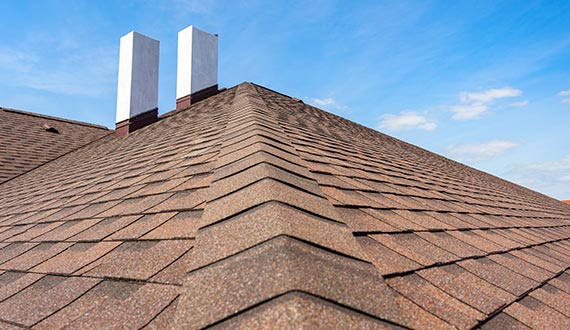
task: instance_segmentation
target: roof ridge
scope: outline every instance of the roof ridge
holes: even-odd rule
[[[221,94],[232,90],[238,87],[243,84],[245,84],[248,82],[243,82],[239,84],[228,88],[221,88],[219,89],[217,94],[211,96],[201,100],[195,103],[193,103],[189,106],[185,108],[177,109],[176,108],[162,114],[157,117],[159,121],[185,112],[191,110],[193,107],[193,105],[197,104],[215,97]]]
[[[365,253],[326,197],[291,144],[279,121],[252,84],[239,84],[229,112],[220,151],[212,176],[223,168],[224,175],[210,185],[188,273],[187,284],[183,289],[176,313],[178,326],[206,327],[221,321],[228,322],[241,311],[254,309],[290,292],[302,292],[333,301],[363,315],[400,322],[399,307],[391,291]],[[273,134],[274,139],[260,138],[260,131],[245,128],[261,123],[272,128],[272,132],[263,129],[263,135]],[[284,163],[300,165],[290,172],[279,169]],[[339,289],[338,283],[352,278],[352,285]],[[223,306],[207,298],[213,296],[230,303]],[[279,164],[272,158],[265,156],[258,151],[279,155]],[[257,154],[255,162],[250,164],[252,154]]]
[[[47,119],[75,124],[99,129],[109,130],[109,128],[105,126],[101,125],[95,124],[74,120],[58,117],[47,115],[26,111],[22,110],[3,107],[0,107],[0,110],[13,113]]]

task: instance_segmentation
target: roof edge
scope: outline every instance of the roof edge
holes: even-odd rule
[[[31,116],[33,117],[49,119],[64,122],[95,128],[111,131],[108,127],[101,125],[95,124],[79,121],[63,118],[52,116],[21,110],[3,107],[0,107],[0,111],[1,110],[8,112]]]

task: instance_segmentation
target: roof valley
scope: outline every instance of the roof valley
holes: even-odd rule
[[[367,324],[376,324],[399,315],[397,302],[377,270],[368,260],[355,238],[328,201],[313,178],[292,146],[278,121],[251,84],[240,84],[231,107],[220,154],[213,173],[213,179],[193,251],[191,268],[178,305],[176,322],[179,327],[199,328],[221,323],[244,326],[274,322],[277,315],[265,315],[263,305],[277,305],[291,310],[291,304],[335,311],[343,318],[356,318]],[[326,319],[318,320],[320,313],[311,313],[311,320],[303,320],[312,324],[331,321]],[[304,312],[297,310],[298,317]]]

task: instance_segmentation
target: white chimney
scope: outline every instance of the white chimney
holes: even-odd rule
[[[157,120],[158,94],[159,52],[159,41],[135,32],[130,32],[120,39],[119,73],[118,78],[117,110],[116,115],[116,135],[123,136],[135,130],[143,127]]]
[[[190,26],[178,33],[178,53],[177,76],[177,109],[188,107],[192,103],[196,102],[217,93],[218,89],[218,36],[203,31],[193,26]]]

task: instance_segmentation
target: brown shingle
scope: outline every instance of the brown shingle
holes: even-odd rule
[[[134,328],[139,328],[151,321],[165,307],[176,298],[177,291],[174,287],[163,285],[112,281],[106,280],[101,283],[65,308],[50,316],[33,328],[38,329],[51,329],[58,328],[65,324],[65,329],[101,329],[110,326],[116,327],[127,326]]]
[[[115,232],[115,233],[108,237],[109,240],[118,240],[137,239],[154,230],[158,227],[162,225],[167,221],[177,214],[176,212],[168,212],[164,213],[161,213],[143,216],[122,229]],[[169,236],[158,237],[160,238],[172,238],[177,237],[174,232]]]
[[[551,263],[550,261],[535,255],[531,253],[532,247],[527,249],[517,250],[510,252],[513,255],[527,262],[547,270],[551,272],[556,273],[562,270],[561,266]]]
[[[130,224],[138,219],[142,217],[142,216],[135,215],[133,216],[111,217],[97,222],[92,226],[85,230],[73,236],[69,237],[69,240],[74,241],[97,241],[102,239],[114,233]]]
[[[408,271],[421,268],[422,266],[416,262],[400,254],[369,237],[362,236],[357,238],[358,242],[362,245],[367,254],[378,270],[383,275]]]
[[[142,197],[127,199],[121,202],[117,205],[99,214],[99,216],[103,217],[107,217],[118,216],[128,214],[139,214],[146,210],[150,209],[153,206],[158,204],[171,197],[173,195],[168,193],[163,193],[165,194],[146,196],[148,197]]]
[[[25,232],[12,236],[4,241],[7,242],[24,241],[30,241],[39,236],[48,232],[61,225],[64,222],[53,222],[51,223],[41,223],[29,228]]]
[[[452,254],[434,245],[418,236],[417,234],[410,233],[408,234],[391,234],[371,235],[369,236],[381,243],[383,245],[399,253],[420,264],[425,266],[440,262],[448,262],[459,258]]]
[[[159,212],[172,211],[189,210],[194,208],[205,201],[206,201],[206,193],[205,189],[193,189],[195,190],[181,191],[169,196],[169,197],[154,207],[149,210],[149,212]]]
[[[63,307],[80,296],[100,281],[100,280],[84,278],[73,278],[58,276],[46,276],[41,279],[0,304],[0,318],[6,320],[27,326],[31,326]]]
[[[467,260],[457,263],[461,266],[474,274],[506,291],[518,296],[530,289],[534,287],[539,283],[531,279],[518,274],[488,258],[480,258],[482,259]]]
[[[559,289],[554,286],[547,284],[539,289],[531,292],[530,295],[532,297],[539,300],[554,309],[568,317],[570,317],[570,294],[567,293]]]
[[[446,232],[418,232],[417,235],[429,242],[453,254],[462,258],[484,255],[485,252],[471,245],[465,243]]]
[[[67,248],[72,245],[69,243],[41,243],[28,251],[22,254],[11,260],[0,265],[0,269],[19,270],[28,270],[36,265],[45,261],[56,255]]]
[[[508,250],[502,246],[492,242],[477,234],[472,231],[449,231],[448,233],[453,236],[462,241],[478,249],[482,250],[486,252],[492,252]]]
[[[7,271],[0,274],[0,302],[24,289],[44,276],[45,275],[32,273],[12,272]]]
[[[502,329],[517,330],[530,330],[531,328],[505,313],[502,312],[492,318],[481,327],[481,329],[486,330]]]
[[[507,268],[537,281],[542,282],[552,277],[553,273],[541,268],[536,266],[517,257],[510,253],[491,255],[488,258],[502,265]]]
[[[204,225],[214,223],[225,219],[237,213],[257,205],[271,201],[278,201],[301,208],[310,212],[315,213],[326,218],[334,220],[338,218],[337,214],[332,211],[327,200],[298,190],[275,180],[265,179],[244,188],[238,192],[221,198],[209,203],[210,207],[205,210],[203,218]]]
[[[102,258],[87,266],[87,270],[79,270],[80,273],[92,276],[103,277],[113,277],[139,279],[147,279],[158,272],[176,259],[192,247],[192,241],[180,240],[166,240],[162,241],[139,241],[125,242]],[[155,258],[148,258],[149,254]]]
[[[198,229],[199,221],[203,212],[198,210],[199,211],[188,211],[177,213],[174,217],[170,216],[166,218],[167,220],[157,227],[143,236],[143,238],[150,239],[159,239],[182,238],[191,238],[195,237]]]
[[[22,254],[31,249],[37,245],[37,243],[12,243],[0,249],[0,265],[7,261],[8,261]]]
[[[457,328],[419,306],[406,297],[398,294],[395,298],[398,303],[403,318],[402,325],[408,326],[409,328],[416,329],[426,329],[441,330],[445,329],[449,330]]]
[[[62,241],[79,233],[93,226],[102,219],[83,219],[85,220],[73,221],[67,221],[53,230],[36,238],[37,241]]]
[[[504,310],[506,311],[504,312],[532,328],[539,329],[566,329],[570,328],[570,319],[559,312],[549,307],[545,304],[534,298],[527,296],[520,301],[513,304]]]
[[[335,209],[340,216],[343,222],[347,224],[353,232],[389,232],[400,231],[400,229],[392,226],[389,224],[376,218],[362,210],[354,208],[336,207]]]
[[[101,257],[119,245],[121,243],[115,242],[101,242],[97,243],[76,243],[58,255],[32,268],[31,271],[44,273],[71,274],[90,263]]]
[[[556,278],[553,279],[548,283],[570,294],[570,273],[567,271]]]
[[[278,329],[292,328],[299,329],[377,329],[379,330],[399,329],[403,328],[368,316],[304,293],[293,292],[284,295],[265,303],[260,306],[211,328],[216,329],[267,329],[271,328]]]
[[[386,282],[396,290],[430,312],[451,324],[461,329],[465,329],[470,328],[476,325],[478,320],[482,318],[483,314],[447,294],[415,274],[407,276],[390,279]]]
[[[152,281],[167,284],[171,284],[182,285],[187,276],[188,269],[192,269],[192,265],[193,259],[192,249],[190,249],[177,259],[165,268],[151,278]]]
[[[431,268],[419,271],[418,274],[436,286],[455,298],[468,304],[486,314],[490,314],[499,308],[515,299],[515,296],[491,284],[456,265],[450,265]]]
[[[178,320],[181,326],[203,327],[245,308],[290,291],[302,291],[332,300],[381,318],[398,318],[398,308],[386,286],[374,268],[362,262],[336,255],[286,237],[278,237],[239,254],[239,255],[211,265],[191,273],[187,279],[178,309]],[[217,285],[212,285],[212,277],[220,276]]]

